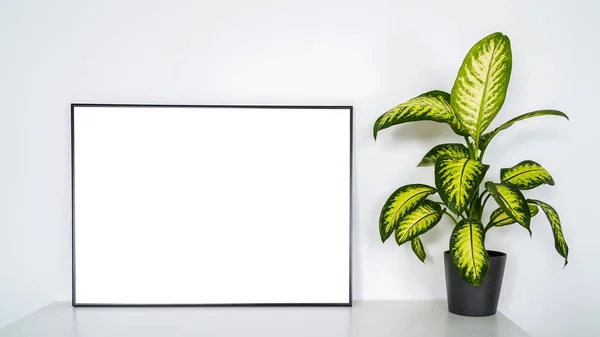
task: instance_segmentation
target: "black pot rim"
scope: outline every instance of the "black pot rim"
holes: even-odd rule
[[[492,257],[503,257],[507,256],[507,254],[503,252],[491,250],[486,250],[489,256]],[[447,250],[443,253],[448,255],[450,254],[449,250]]]

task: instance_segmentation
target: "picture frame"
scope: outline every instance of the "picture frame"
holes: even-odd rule
[[[208,105],[90,104],[74,102],[71,107],[72,209],[72,306],[350,306],[352,302],[352,141],[353,108],[348,106]]]

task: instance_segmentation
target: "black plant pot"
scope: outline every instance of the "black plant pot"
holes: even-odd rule
[[[481,285],[474,286],[461,278],[454,266],[449,251],[444,251],[444,258],[446,285],[448,308],[450,312],[458,315],[469,316],[490,316],[496,313],[502,285],[504,271],[507,257],[505,253],[494,251],[487,251],[490,257],[490,261],[488,271]]]

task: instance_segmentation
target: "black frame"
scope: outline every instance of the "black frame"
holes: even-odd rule
[[[85,103],[71,103],[71,113],[70,117],[71,127],[71,197],[72,217],[71,221],[72,233],[71,244],[72,266],[72,306],[75,307],[341,307],[347,307],[352,306],[353,300],[353,293],[352,289],[353,279],[352,257],[353,235],[353,213],[352,215],[353,196],[353,106],[326,106],[308,105],[304,106],[280,105],[177,105],[155,104],[107,104]],[[75,133],[74,126],[75,107],[138,107],[161,108],[229,108],[252,109],[349,109],[350,140],[349,187],[349,207],[350,211],[349,218],[349,293],[348,302],[338,303],[240,303],[224,304],[220,303],[214,304],[103,304],[90,303],[84,304],[76,302],[75,239],[75,179],[74,148],[75,150],[74,137]]]

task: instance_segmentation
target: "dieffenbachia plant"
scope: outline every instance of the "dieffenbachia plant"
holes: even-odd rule
[[[483,163],[484,155],[490,143],[496,135],[519,121],[538,116],[559,116],[569,119],[564,113],[556,110],[538,110],[518,116],[490,131],[486,131],[501,108],[505,100],[512,68],[512,56],[509,38],[501,33],[493,33],[475,44],[466,55],[450,93],[442,91],[430,91],[396,106],[379,117],[374,125],[373,134],[375,140],[379,131],[399,124],[416,121],[434,121],[448,124],[456,134],[464,138],[464,143],[449,143],[436,146],[426,153],[418,166],[434,166],[435,187],[422,184],[413,184],[400,187],[388,198],[380,214],[379,225],[380,236],[384,243],[394,232],[396,241],[400,245],[410,242],[413,251],[421,261],[425,261],[426,255],[420,236],[433,228],[445,214],[454,222],[454,229],[451,235],[449,249],[453,263],[462,278],[474,285],[481,285],[489,267],[489,257],[484,244],[487,233],[491,228],[505,226],[517,223],[531,233],[530,222],[540,209],[545,213],[554,236],[555,248],[567,265],[568,247],[564,238],[559,217],[554,208],[545,202],[524,197],[523,191],[532,189],[544,184],[554,185],[554,181],[549,172],[536,162],[529,160],[523,161],[512,167],[500,169],[500,183],[483,180],[490,166]],[[500,206],[493,211],[485,226],[482,218],[484,209],[490,196]],[[442,202],[435,201],[430,198],[437,193]]]

